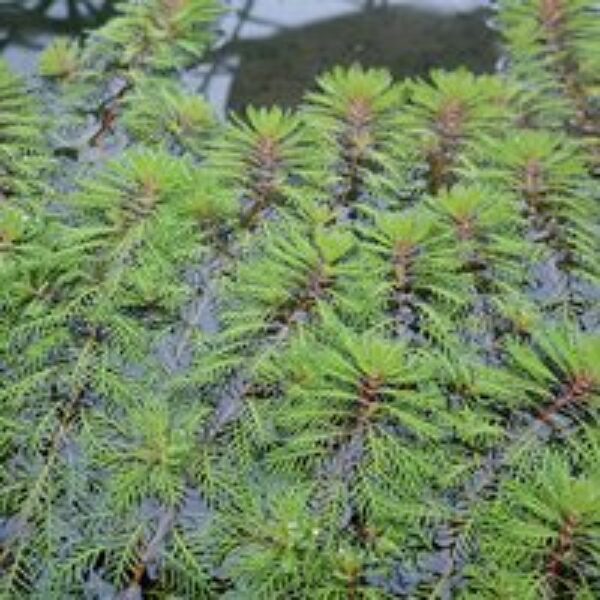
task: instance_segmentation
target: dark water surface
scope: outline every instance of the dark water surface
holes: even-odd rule
[[[222,112],[227,108],[241,108],[248,103],[293,105],[313,83],[316,76],[333,65],[359,62],[367,66],[386,66],[397,77],[425,75],[431,67],[454,68],[463,64],[475,72],[493,71],[498,59],[497,35],[487,24],[489,13],[486,0],[230,0],[231,13],[222,20],[219,46],[207,59],[207,64],[196,69],[191,80]],[[28,74],[35,71],[37,54],[55,35],[81,35],[85,30],[100,25],[114,14],[115,0],[0,0],[0,51],[17,71]]]
[[[56,36],[80,36],[88,29],[97,27],[108,20],[114,13],[115,0],[0,0],[0,52],[17,71],[27,74],[35,71],[38,53]]]

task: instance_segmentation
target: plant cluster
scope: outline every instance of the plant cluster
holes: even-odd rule
[[[211,42],[219,6],[212,0],[133,0],[119,4],[117,16],[83,43],[57,39],[40,57],[40,78],[27,84],[0,67],[0,598],[339,598],[590,599],[600,596],[600,472],[599,185],[598,181],[600,16],[592,0],[499,0],[496,17],[506,43],[507,70],[494,76],[435,70],[424,80],[395,82],[386,70],[341,66],[322,76],[297,110],[251,107],[219,124],[206,102],[181,82]]]

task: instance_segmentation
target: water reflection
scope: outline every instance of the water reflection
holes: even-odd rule
[[[488,0],[224,0],[232,9],[220,25],[221,33],[219,46],[204,64],[190,72],[188,83],[206,94],[222,113],[228,108],[239,109],[248,103],[265,104],[279,103],[289,105],[297,103],[304,90],[312,86],[317,75],[333,65],[359,62],[367,66],[386,66],[398,77],[425,74],[433,66],[452,68],[463,65],[477,72],[493,71],[497,58],[496,35],[486,25]],[[37,53],[55,35],[79,35],[86,29],[98,26],[113,14],[116,0],[0,0],[0,51],[18,71],[28,73],[34,70]]]
[[[322,1],[284,2],[280,0],[263,0],[257,3],[263,10],[250,11],[243,27],[225,43],[218,53],[204,86],[209,95],[216,96],[217,103],[223,104],[225,96],[229,107],[239,109],[250,101],[257,104],[279,103],[289,105],[296,104],[303,92],[312,85],[317,74],[336,64],[359,62],[366,66],[387,66],[397,78],[426,74],[433,67],[455,68],[463,64],[475,72],[493,72],[498,56],[496,35],[486,24],[490,14],[480,0],[421,0],[417,2],[378,2],[374,0],[359,2]],[[266,10],[268,4],[273,10],[271,17]],[[321,21],[313,18],[324,14],[325,18]]]
[[[107,21],[114,13],[115,0],[0,0],[0,52],[15,69],[23,73],[28,73],[34,70],[37,55],[54,36],[79,36],[87,29],[94,28]]]

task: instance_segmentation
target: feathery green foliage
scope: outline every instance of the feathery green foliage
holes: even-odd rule
[[[372,211],[373,222],[365,226],[361,232],[367,250],[372,257],[373,274],[378,283],[376,291],[399,331],[432,335],[440,319],[454,316],[467,305],[469,298],[468,289],[469,281],[468,274],[463,271],[459,254],[447,228],[443,226],[432,212],[422,205],[402,212],[384,211]]]
[[[333,194],[338,204],[351,204],[360,196],[368,182],[383,169],[391,141],[392,121],[394,115],[403,102],[403,88],[394,82],[388,72],[382,69],[366,69],[354,64],[350,69],[335,68],[317,80],[318,91],[306,94],[304,111],[308,125],[319,151],[317,176],[319,185],[324,186],[326,191]]]
[[[587,260],[598,251],[595,227],[596,199],[588,195],[586,187],[594,187],[588,176],[582,148],[572,140],[557,133],[524,129],[513,132],[506,138],[489,140],[481,148],[481,165],[472,165],[470,169],[471,178],[493,184],[494,189],[504,190],[512,196],[514,210],[519,212],[528,220],[536,242],[546,248],[546,256],[555,254],[563,266],[568,266],[572,273],[597,281],[598,273],[596,264]]]
[[[297,111],[253,106],[219,124],[205,100],[184,86],[179,77],[207,51],[220,7],[212,0],[134,0],[120,4],[116,18],[81,42],[58,39],[40,56],[41,92],[33,91],[0,64],[0,597],[5,598],[473,598],[592,599],[600,594],[599,448],[600,362],[598,299],[597,65],[600,16],[588,0],[502,0],[497,7],[508,59],[505,73],[484,76],[435,70],[424,80],[396,82],[384,68],[340,67],[322,75]]]
[[[171,70],[187,66],[202,56],[209,44],[211,39],[206,33],[220,12],[219,5],[213,0],[154,0],[147,2],[121,3],[118,7],[120,14],[94,35],[89,50],[91,54],[106,53],[103,60],[135,68],[146,67],[156,71]]]
[[[292,173],[302,172],[307,164],[306,154],[308,150],[304,139],[302,123],[297,116],[277,107],[270,109],[262,108],[256,109],[249,106],[245,116],[233,115],[230,122],[222,135],[215,140],[208,158],[209,168],[213,170],[221,180],[223,186],[230,189],[232,194],[242,205],[242,224],[246,227],[254,226],[265,210],[280,201],[285,200],[289,190],[289,180]]]
[[[33,195],[40,192],[40,177],[48,165],[48,156],[44,151],[45,141],[42,132],[44,123],[34,101],[27,93],[24,83],[11,73],[4,61],[0,61],[0,200],[3,204],[12,196],[21,196],[23,200],[33,201]]]
[[[187,92],[171,82],[147,78],[127,98],[125,102],[123,120],[126,129],[133,137],[142,141],[146,144],[153,144],[171,146],[200,156],[205,150],[210,133],[216,124],[212,109],[204,99],[197,95]]]
[[[597,175],[600,162],[600,114],[599,110],[600,90],[600,62],[597,49],[597,40],[600,35],[600,27],[597,16],[598,7],[592,0],[529,0],[523,3],[513,0],[501,0],[498,4],[500,28],[506,40],[512,77],[520,82],[524,88],[523,103],[523,119],[534,125],[556,127],[567,126],[571,131],[575,130],[590,149],[590,167]]]
[[[450,73],[434,70],[430,76],[431,82],[417,81],[408,83],[408,102],[405,110],[398,111],[394,120],[395,143],[397,160],[403,163],[405,171],[405,180],[418,189],[426,189],[434,195],[456,183],[456,170],[460,156],[468,153],[482,136],[498,134],[514,117],[510,105],[514,90],[495,75],[475,76],[465,70]]]
[[[481,513],[481,570],[476,571],[475,589],[481,598],[508,598],[519,592],[521,598],[556,598],[560,597],[591,598],[597,593],[600,580],[599,539],[600,516],[599,511],[598,448],[597,444],[581,447],[587,451],[582,464],[572,465],[563,452],[549,451],[537,456],[518,472],[517,477],[502,486],[494,503]]]
[[[79,70],[81,66],[80,46],[77,42],[68,38],[56,38],[46,49],[39,58],[39,74],[46,78],[67,81],[77,76]]]

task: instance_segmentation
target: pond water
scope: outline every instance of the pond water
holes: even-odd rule
[[[316,76],[333,65],[358,62],[367,66],[386,66],[397,77],[424,75],[434,66],[453,68],[464,65],[476,72],[493,71],[498,59],[497,35],[488,25],[490,14],[487,0],[229,0],[230,11],[220,24],[220,42],[206,62],[193,71],[188,81],[206,94],[222,113],[228,108],[239,109],[248,103],[293,105],[313,83]],[[105,21],[114,13],[114,0],[0,0],[0,51],[17,70],[23,73],[34,72],[38,52],[55,35],[76,35]]]

